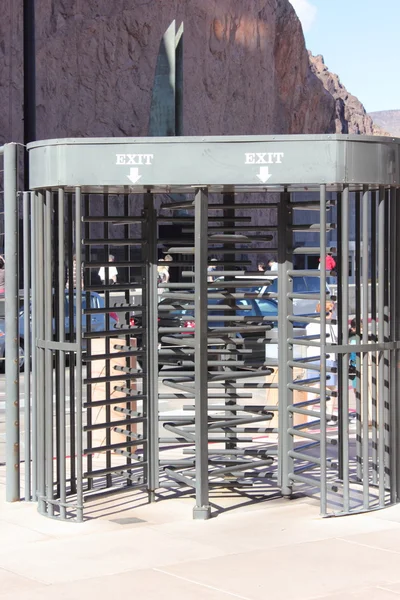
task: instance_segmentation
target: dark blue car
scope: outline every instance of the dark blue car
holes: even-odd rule
[[[25,323],[25,312],[24,307],[20,310],[19,319],[19,342],[20,370],[24,369]],[[91,314],[90,320],[91,326],[91,331],[96,332],[106,331],[106,322],[105,313],[100,312]],[[65,334],[67,338],[70,331],[70,294],[67,289],[65,292]],[[90,292],[90,309],[100,309],[105,307],[104,298],[95,292]],[[4,366],[5,348],[4,337],[5,327],[5,323],[4,319],[0,319],[0,357]],[[118,315],[115,313],[109,313],[110,317],[109,329],[113,329],[118,322]],[[87,307],[86,292],[82,292],[82,311],[84,311]],[[74,292],[74,323],[73,330],[75,330],[76,324],[76,295]],[[82,313],[82,331],[85,332],[87,320],[86,315]],[[55,321],[53,318],[53,332],[56,331]]]

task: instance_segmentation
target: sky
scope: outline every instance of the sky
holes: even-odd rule
[[[356,96],[363,104],[367,112],[400,109],[400,77],[398,40],[400,28],[400,0],[290,0],[302,24],[307,48],[315,55],[319,54],[323,55],[325,64],[331,72],[338,74],[342,83],[350,93]]]

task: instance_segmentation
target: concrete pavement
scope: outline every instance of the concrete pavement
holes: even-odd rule
[[[92,502],[87,510],[88,520],[82,524],[63,523],[40,516],[34,503],[6,504],[5,499],[5,467],[0,467],[0,600],[31,600],[95,598],[99,600],[126,597],[153,599],[255,600],[358,599],[400,599],[400,506],[356,516],[320,519],[316,500],[308,498],[286,501],[282,499],[263,501],[259,498],[240,497],[227,491],[212,494],[212,504],[216,517],[204,522],[192,520],[193,498],[164,499],[150,505],[143,493],[125,493]]]

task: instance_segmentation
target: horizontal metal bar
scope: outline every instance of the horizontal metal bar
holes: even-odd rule
[[[65,508],[77,510],[77,509],[81,509],[85,508],[77,503],[69,502],[63,502],[57,499],[50,498],[46,496],[38,495],[37,500],[43,501],[49,504],[56,506],[65,507]]]
[[[84,473],[84,477],[89,478],[94,478],[106,475],[108,474],[122,472],[137,469],[137,465],[130,463],[125,464],[107,468],[101,469],[94,471],[89,471]]]
[[[318,387],[314,387],[303,385],[293,383],[289,383],[287,387],[292,390],[314,394],[321,396],[322,390]],[[326,392],[326,398],[328,399],[331,397],[337,397],[337,391],[328,389],[327,387]],[[319,378],[315,381],[318,383],[320,382]]]
[[[268,466],[272,465],[274,461],[272,457],[262,460],[257,460],[253,462],[247,462],[243,465],[237,464],[228,467],[217,469],[213,469],[209,470],[209,477],[213,477],[221,475],[228,473],[233,473],[238,471],[253,470],[261,467]]]
[[[117,404],[137,402],[144,400],[147,400],[147,396],[138,394],[134,396],[119,397],[107,398],[102,400],[98,400],[90,402],[85,402],[83,406],[86,408],[93,408],[110,405]]]
[[[135,337],[135,334],[142,333],[145,331],[141,328],[136,328],[132,326],[131,328],[118,329],[116,328],[112,330],[107,330],[92,332],[84,332],[84,339],[95,339],[109,337],[117,337],[128,336]]]
[[[119,358],[126,358],[140,356],[146,353],[144,350],[136,350],[132,351],[122,352],[105,354],[93,355],[84,355],[83,361],[84,363],[99,360],[105,360]]]
[[[321,400],[319,399],[321,398],[318,398],[314,399],[308,399],[308,400],[292,404],[291,406],[295,408],[299,408],[305,406],[319,404]]]
[[[130,216],[114,216],[110,215],[106,216],[104,215],[102,216],[85,216],[81,218],[83,222],[91,223],[95,223],[100,222],[100,223],[121,224],[127,224],[144,222],[145,221],[144,217]]]
[[[316,339],[320,339],[320,335],[315,335],[311,336],[305,336],[302,338],[288,338],[287,343],[289,344],[298,345],[309,346],[319,348],[321,347],[321,342],[316,342],[311,340]]]
[[[320,246],[313,247],[309,247],[301,246],[302,247],[294,248],[291,250],[292,254],[299,255],[317,255],[319,256],[321,252],[320,247]],[[331,253],[336,251],[336,247],[327,247],[326,250],[326,254]]]
[[[288,292],[287,297],[291,299],[296,299],[315,300],[319,300],[320,298],[320,293],[308,293],[304,294],[298,293],[289,293]],[[331,299],[331,295],[327,293],[326,295],[327,299]]]
[[[105,307],[97,308],[87,308],[82,311],[84,315],[100,314],[119,313],[130,313],[132,309],[136,309],[135,305],[129,305],[125,304],[124,306],[117,306],[117,305]]]
[[[266,411],[274,410],[273,411],[279,410],[277,406],[268,406],[248,405],[226,404],[208,404],[208,410],[210,411],[214,410],[223,411],[248,411],[258,413],[263,413]],[[182,409],[190,411],[195,409],[195,404],[191,405],[183,405]],[[231,397],[228,393],[225,397]],[[236,394],[232,397],[238,397]],[[251,397],[253,395],[248,395]]]
[[[320,418],[321,413],[299,407],[296,407],[292,405],[288,407],[289,412],[296,414],[300,414],[302,415]]]
[[[393,342],[382,342],[378,343],[372,342],[369,344],[360,344],[338,345],[326,345],[326,353],[337,353],[343,354],[364,352],[364,353],[380,351],[389,350],[395,350],[400,348],[400,341],[395,341]]]
[[[141,246],[147,242],[147,240],[135,238],[129,238],[86,238],[82,240],[83,245],[97,245],[102,246],[106,245],[111,247],[120,246],[126,246],[139,245]]]
[[[162,466],[186,467],[190,467],[194,466],[195,462],[195,461],[188,458],[189,459],[175,460],[167,460],[163,459],[159,460],[159,465]]]
[[[312,434],[308,432],[299,431],[293,428],[289,428],[287,433],[293,436],[301,437],[309,440],[314,441],[320,442],[321,438],[319,434]],[[337,445],[337,440],[334,438],[327,438],[326,442],[332,445]]]
[[[48,350],[60,351],[69,352],[76,352],[78,349],[78,343],[60,342],[50,340],[46,340],[38,339],[36,341],[36,345],[40,348]]]
[[[294,368],[303,368],[309,370],[313,370],[319,372],[321,369],[321,365],[319,364],[308,363],[304,362],[302,363],[298,363],[295,361],[288,361],[287,365]],[[338,369],[334,366],[332,367],[327,365],[326,368],[326,372],[331,373],[337,373]],[[314,360],[319,360],[318,358]]]
[[[305,231],[320,232],[321,228],[320,223],[311,223],[309,224],[294,224],[289,226],[289,230],[296,232],[307,232]],[[336,224],[334,223],[326,223],[326,227],[325,230],[328,231],[335,230],[336,228]]]
[[[136,440],[127,440],[122,442],[101,446],[85,448],[84,453],[85,455],[96,454],[104,452],[111,451],[121,448],[124,448],[132,446],[141,446],[147,443],[147,439],[140,439]]]
[[[321,487],[321,481],[317,480],[310,477],[306,477],[295,473],[290,473],[288,477],[291,481],[302,483],[316,487]],[[330,491],[337,492],[339,488],[337,485],[326,481],[326,486]]]
[[[137,418],[118,420],[120,421],[110,421],[98,423],[92,423],[94,424],[84,426],[84,431],[92,431],[104,429],[113,429],[118,426],[122,425],[126,426],[143,422],[146,418],[145,415]]]
[[[109,376],[99,377],[87,378],[84,380],[84,384],[89,385],[94,385],[97,383],[102,383],[125,380],[141,379],[144,377],[142,372],[133,374],[123,374],[116,376]]]
[[[321,465],[321,459],[317,457],[312,456],[292,450],[289,450],[289,456],[292,458],[305,461],[308,461],[315,464],[320,465]]]

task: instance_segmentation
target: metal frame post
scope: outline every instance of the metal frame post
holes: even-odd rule
[[[30,318],[24,318],[24,380],[25,402],[24,416],[25,442],[25,451],[24,455],[25,461],[25,499],[30,501],[31,497],[31,400],[30,377],[30,345],[31,341],[30,328]],[[30,315],[30,236],[30,226],[29,222],[30,212],[30,193],[24,190],[23,195],[23,243],[24,281],[24,310]]]
[[[7,334],[5,343],[6,361],[5,389],[6,401],[6,502],[20,501],[20,450],[19,437],[20,433],[19,412],[19,326],[18,315],[19,311],[18,284],[18,211],[17,184],[17,144],[5,144],[4,149],[4,196],[5,216],[4,220],[5,240],[5,255],[7,263],[5,278],[5,325]]]
[[[32,433],[32,500],[37,500],[37,476],[38,471],[37,448],[38,439],[37,432],[37,399],[38,395],[37,386],[37,357],[36,340],[37,288],[37,283],[36,279],[37,275],[36,262],[37,240],[37,200],[35,192],[30,192],[31,235],[30,240],[31,258],[30,262],[31,276],[31,300],[28,323],[32,319],[31,334],[32,375],[31,390],[31,403],[32,411],[31,415]],[[25,303],[25,311],[27,305]]]
[[[157,278],[157,221],[153,194],[147,192],[145,196],[146,232],[147,247],[146,258],[146,326],[147,334],[146,349],[147,393],[147,438],[148,488],[150,501],[155,501],[155,491],[159,486],[159,442],[158,419],[158,301]]]
[[[368,351],[362,354],[362,380],[361,385],[362,392],[361,396],[362,400],[362,472],[363,494],[363,506],[365,510],[369,509],[369,409],[368,403],[369,385],[368,378],[369,370],[368,363],[369,355]],[[362,203],[362,245],[363,249],[362,256],[362,303],[361,312],[363,325],[362,338],[362,343],[367,345],[369,336],[368,327],[368,274],[369,266],[368,239],[370,222],[368,209],[369,197],[368,186],[363,186]]]
[[[195,197],[195,331],[195,434],[196,504],[193,510],[193,518],[198,519],[208,519],[211,514],[209,502],[208,459],[208,397],[207,332],[207,278],[208,256],[208,191],[204,189],[197,189]]]
[[[349,391],[348,387],[349,377],[349,353],[341,353],[341,360],[342,368],[341,395],[339,398],[339,406],[341,406],[339,413],[339,425],[341,433],[342,467],[343,489],[343,512],[349,512],[350,506],[349,461]],[[349,245],[349,217],[350,197],[349,186],[345,184],[341,198],[341,277],[342,297],[341,313],[342,345],[347,346],[349,341],[348,328],[349,302],[349,278],[348,267]]]
[[[326,184],[320,185],[320,342],[321,346],[320,353],[321,357],[320,364],[320,484],[321,488],[320,505],[321,515],[327,515],[327,441],[326,437],[327,393],[327,389],[326,348],[326,327],[327,323],[326,316],[326,256],[327,238],[326,199]]]
[[[289,285],[287,271],[293,268],[293,263],[288,261],[288,241],[287,234],[289,226],[289,195],[286,189],[281,195],[278,210],[278,340],[278,367],[279,371],[278,390],[279,414],[279,470],[278,483],[281,488],[281,492],[284,497],[291,497],[292,491],[292,486],[288,476],[293,470],[293,460],[289,455],[289,451],[292,450],[293,440],[288,430],[293,425],[293,414],[288,412],[289,400],[289,393],[288,384],[293,383],[289,375],[293,371],[288,367],[288,363],[293,354],[293,349],[289,349],[288,341],[292,327],[288,320],[289,308],[288,301]]]
[[[82,231],[81,198],[81,190],[78,186],[75,190],[75,230],[76,252],[76,266],[77,270],[76,277],[76,340],[77,344],[76,357],[76,463],[77,522],[83,522],[83,411],[82,388],[82,293],[82,280],[81,275],[82,253]],[[70,329],[73,329],[71,324]]]

